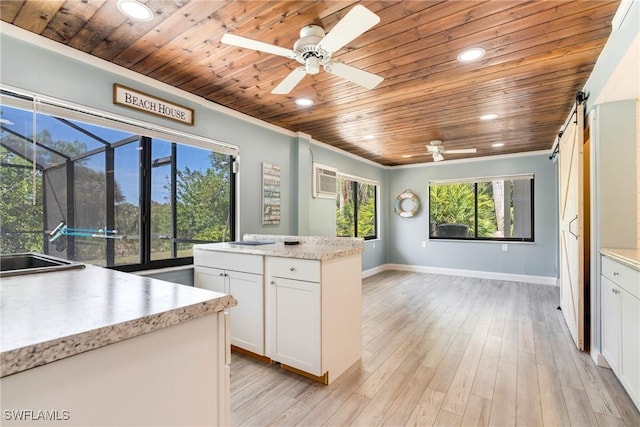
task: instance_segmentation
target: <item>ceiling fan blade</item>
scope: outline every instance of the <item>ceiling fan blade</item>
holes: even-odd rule
[[[254,50],[295,59],[295,54],[292,50],[262,42],[227,33],[220,39],[222,43],[243,48]]]
[[[344,16],[322,40],[318,43],[318,47],[328,52],[333,53],[343,47],[348,43],[356,38],[378,23],[380,19],[377,15],[362,5],[356,5]]]
[[[445,152],[448,154],[459,154],[474,153],[478,152],[476,148],[472,148],[470,149],[458,149],[446,150]]]
[[[439,146],[427,145],[426,147],[428,151],[428,152],[432,153],[436,153],[441,151],[441,147]]]
[[[444,161],[444,158],[440,152],[434,152],[432,153],[434,162]]]
[[[287,94],[306,76],[306,72],[304,67],[298,67],[295,69],[270,92],[273,94]]]
[[[382,77],[354,67],[338,62],[331,62],[325,65],[325,70],[328,72],[343,78],[354,83],[364,87],[367,89],[374,89],[378,84],[384,80]]]

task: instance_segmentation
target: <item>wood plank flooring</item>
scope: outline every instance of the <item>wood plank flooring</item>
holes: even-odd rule
[[[559,304],[558,288],[544,285],[393,271],[387,271],[363,280],[363,358],[332,384],[325,386],[283,370],[237,354],[232,354],[231,377],[231,422],[236,426],[317,425],[340,426],[593,426],[640,426],[640,415],[610,370],[596,367],[589,356],[575,349],[561,314],[556,308]]]

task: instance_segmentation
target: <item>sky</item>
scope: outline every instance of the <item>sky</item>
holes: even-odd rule
[[[115,155],[115,178],[118,185],[127,202],[137,205],[139,196],[139,150],[136,142],[116,148]],[[70,126],[52,117],[38,113],[36,117],[37,135],[44,130],[49,130],[53,141],[65,141],[69,142],[78,141],[84,143],[88,151],[102,147],[102,143]],[[33,112],[14,108],[2,105],[0,109],[0,116],[2,120],[2,126],[31,138],[33,134]],[[191,170],[206,170],[210,165],[208,151],[198,148],[179,144],[177,157],[180,165],[188,164]],[[73,120],[69,120],[112,144],[135,135],[130,133],[80,122]],[[152,193],[152,200],[164,203],[166,191],[164,187],[168,182],[169,166],[153,168]],[[171,142],[153,139],[152,159],[169,156],[171,152]],[[105,171],[105,157],[102,152],[83,161],[83,165],[97,171]],[[3,131],[2,136],[7,133]]]

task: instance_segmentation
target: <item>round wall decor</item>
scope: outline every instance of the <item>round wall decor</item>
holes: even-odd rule
[[[406,218],[413,217],[419,210],[420,206],[419,197],[408,189],[397,196],[394,209],[396,214],[402,217]]]

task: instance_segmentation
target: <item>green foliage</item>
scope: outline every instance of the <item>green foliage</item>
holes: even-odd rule
[[[47,189],[50,211],[46,214],[51,222],[54,217],[55,224],[44,224],[43,189],[43,171],[36,171],[36,200],[33,204],[32,187],[33,170],[29,167],[31,160],[0,147],[0,158],[4,166],[0,167],[0,193],[2,202],[0,206],[0,251],[5,253],[29,251],[44,252],[45,227],[54,228],[59,220],[66,220],[66,191],[73,191],[75,206],[74,227],[96,229],[106,227],[106,175],[103,170],[93,169],[90,158],[74,161],[74,182],[69,190],[59,182]],[[178,171],[176,185],[177,237],[181,239],[212,241],[228,240],[230,236],[230,179],[229,156],[211,152],[209,156],[211,167],[203,171],[185,167]],[[115,227],[119,235],[134,237],[113,240],[117,264],[140,262],[140,207],[134,202],[127,202],[117,183],[114,187]],[[173,233],[171,201],[151,201],[152,260],[171,257],[171,240]],[[75,259],[102,265],[106,263],[107,240],[88,237],[74,237]],[[86,152],[86,144],[79,141],[53,141],[51,131],[43,130],[36,139],[44,145],[72,157]],[[47,167],[63,163],[62,157],[46,150],[38,149],[37,164]],[[25,140],[3,131],[2,142],[12,147],[24,146]],[[178,256],[190,256],[192,243],[179,244]],[[104,159],[104,154],[99,153],[94,158]],[[58,213],[53,206],[60,205]],[[10,167],[11,163],[22,167]]]
[[[339,179],[338,184],[339,190],[336,201],[336,235],[339,237],[371,237],[376,235],[375,186],[371,184],[364,184],[353,181]],[[356,213],[357,208],[357,225],[355,219]]]
[[[36,171],[35,204],[33,197],[33,170],[29,168],[5,166],[5,164],[25,165],[26,161],[0,147],[0,158],[3,164],[0,168],[0,198],[2,202],[0,206],[0,252],[5,253],[30,252],[44,252],[44,235],[42,223],[43,219],[42,202],[42,171]]]
[[[229,223],[229,208],[230,188],[228,167],[224,167],[219,162],[218,156],[212,155],[211,160],[212,167],[204,171],[193,171],[188,168],[178,171],[177,186],[177,207],[178,237],[182,238],[209,241],[217,241],[228,240],[230,234]]]
[[[430,185],[430,220],[437,225],[444,224],[459,224],[466,225],[472,237],[475,232],[475,205],[474,184],[461,183],[457,184]],[[486,187],[480,186],[478,193],[478,236],[489,236],[496,232],[497,226],[492,198]]]

